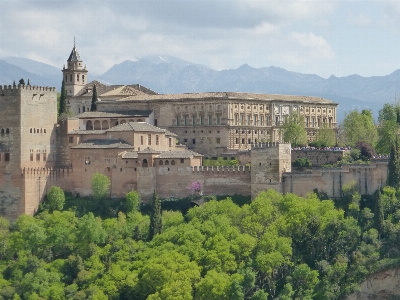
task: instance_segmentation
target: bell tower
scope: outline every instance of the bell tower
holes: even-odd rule
[[[67,61],[67,69],[64,64],[63,71],[63,77],[65,85],[65,88],[67,92],[67,96],[76,96],[79,91],[86,85],[87,81],[87,76],[88,70],[87,72],[86,67],[87,66],[83,67],[83,63],[76,48],[75,39],[74,40],[74,46],[69,57]]]

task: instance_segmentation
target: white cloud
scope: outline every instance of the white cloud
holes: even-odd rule
[[[290,35],[290,39],[294,41],[298,44],[298,49],[295,44],[293,48],[297,48],[298,52],[303,56],[304,61],[308,61],[316,59],[329,59],[334,58],[335,54],[329,43],[321,36],[317,36],[312,33],[302,33],[294,32]]]

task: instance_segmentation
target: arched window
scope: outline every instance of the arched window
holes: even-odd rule
[[[43,129],[43,132],[46,133],[46,129]]]
[[[104,130],[105,129],[109,129],[109,125],[108,121],[104,120],[102,122],[102,129]]]
[[[94,129],[96,130],[100,130],[101,128],[100,122],[101,121],[98,120],[94,121]]]
[[[72,74],[70,74],[70,80],[72,83]]]
[[[42,127],[40,130],[40,133],[42,133]]]
[[[80,107],[78,107],[78,113],[80,113]]]
[[[120,121],[120,124],[123,124],[127,122],[125,121],[127,120],[123,119]]]
[[[143,122],[143,120],[142,119],[138,119],[137,122]]]
[[[36,133],[36,128],[34,128],[33,131],[33,133]]]
[[[171,162],[171,165],[175,165],[175,161],[173,159]]]
[[[148,167],[148,163],[147,159],[143,159],[142,163],[142,167]]]
[[[30,133],[32,133],[32,128],[30,128]]]
[[[77,74],[77,80],[79,83],[79,74]]]
[[[169,165],[169,161],[167,159],[165,162],[165,165]]]
[[[82,75],[82,83],[84,83],[85,79],[85,75]]]
[[[86,130],[93,130],[93,125],[91,120],[88,120],[86,123]]]
[[[132,119],[130,119],[129,122],[134,122],[134,120]]]
[[[4,134],[4,128],[1,129],[1,134]]]
[[[86,112],[85,111],[85,106],[83,106],[82,109],[82,113]]]
[[[163,165],[163,161],[161,159],[159,162],[159,165]]]

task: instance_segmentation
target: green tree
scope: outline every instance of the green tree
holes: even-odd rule
[[[300,170],[305,170],[303,169],[308,168],[312,167],[312,163],[311,163],[310,159],[306,158],[298,158],[292,162],[292,166]]]
[[[132,191],[126,194],[125,203],[125,209],[126,213],[133,212],[137,211],[139,207],[139,203],[140,201],[138,193],[136,191]]]
[[[154,190],[152,199],[151,208],[150,224],[149,239],[151,240],[156,235],[161,233],[162,229],[162,225],[161,206],[161,202],[155,190]]]
[[[93,195],[96,200],[103,199],[108,195],[109,191],[110,183],[111,185],[110,180],[106,175],[96,172],[92,177],[92,183],[91,181]]]
[[[288,116],[288,117],[283,126],[283,136],[284,142],[290,142],[294,147],[306,145],[307,143],[307,134],[305,128],[304,122],[304,118],[303,116],[298,114],[299,113],[293,113]]]
[[[52,212],[56,210],[57,210],[61,211],[64,205],[65,201],[65,196],[64,191],[60,188],[56,186],[52,186],[47,194],[47,203],[49,207],[49,211]]]
[[[397,189],[400,187],[400,153],[398,137],[397,135],[394,142],[391,146],[390,156],[388,164],[388,172],[387,183],[388,185]]]
[[[97,109],[97,104],[96,106],[98,97],[97,94],[96,85],[93,86],[93,91],[90,111],[96,111]]]
[[[399,127],[399,123],[400,107],[398,104],[389,104],[387,102],[379,112],[379,116],[378,118],[379,124],[378,128],[379,138],[376,147],[377,152],[383,154],[389,154],[391,150],[391,146],[395,143],[396,136],[398,132]]]
[[[59,108],[58,115],[61,116],[66,113],[66,102],[67,92],[65,88],[65,84],[64,80],[62,80],[61,93],[60,92]]]
[[[330,128],[328,124],[324,123],[317,131],[317,135],[316,139],[313,143],[318,143],[318,147],[327,147],[334,146],[336,143],[336,131],[334,128]]]
[[[353,110],[353,111],[345,115],[345,118],[343,124],[346,142],[349,145],[353,147],[359,142],[366,142],[372,145],[375,145],[378,135],[377,129],[373,121],[372,112],[369,110],[363,110],[360,114],[357,110]]]

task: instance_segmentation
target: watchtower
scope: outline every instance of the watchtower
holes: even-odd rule
[[[17,86],[0,86],[0,215],[11,219],[16,218],[19,214],[27,212],[26,206],[29,200],[25,198],[25,189],[24,180],[21,175],[22,168],[46,168],[53,167],[56,159],[55,150],[55,142],[54,126],[57,121],[57,98],[55,88],[31,86],[32,85],[19,85]]]
[[[257,143],[251,145],[251,196],[253,200],[261,191],[272,188],[279,192],[282,192],[282,174],[285,172],[291,172],[291,143]]]

